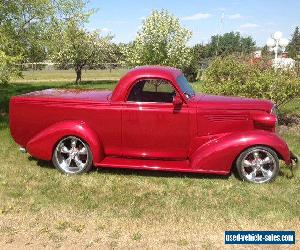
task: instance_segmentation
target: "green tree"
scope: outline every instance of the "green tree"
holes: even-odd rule
[[[254,51],[256,47],[256,43],[255,42],[252,38],[253,37],[247,36],[249,37],[241,37],[240,40],[240,52],[244,54],[250,54]]]
[[[255,43],[253,39],[250,37],[242,37],[239,32],[231,32],[221,35],[215,35],[211,37],[211,41],[210,42],[207,46],[208,46],[208,56],[210,57],[217,56],[215,55],[223,56],[231,54],[235,52],[238,52],[244,54],[249,54],[254,51],[255,47]]]
[[[192,33],[187,29],[181,26],[178,18],[169,13],[168,11],[164,10],[159,11],[155,9],[143,22],[142,27],[133,43],[129,46],[126,52],[127,62],[132,65],[153,65],[157,64],[177,67],[182,69],[190,64],[190,49],[187,45],[187,43],[191,37]]]
[[[58,63],[62,67],[69,65],[73,66],[76,73],[76,83],[80,83],[82,75],[82,70],[84,66],[91,66],[103,63],[112,61],[113,47],[111,43],[112,38],[111,34],[101,38],[99,31],[88,32],[83,28],[76,22],[71,21],[62,27],[54,34],[54,40],[56,36],[56,41],[51,48],[52,60]]]
[[[128,46],[128,44],[122,43],[118,43],[120,44],[113,43],[112,45],[111,62],[114,63],[124,63],[126,59],[126,57],[125,52]]]
[[[0,70],[7,73],[3,74],[0,71],[0,76],[5,74],[5,78],[1,78],[0,82],[7,82],[11,76],[16,75],[18,69],[17,62],[28,62],[36,60],[41,60],[45,58],[47,43],[49,40],[49,33],[53,30],[52,26],[71,18],[85,21],[89,14],[85,9],[86,4],[86,0],[18,0],[10,1],[6,0],[0,2],[0,29],[1,37],[0,54],[1,52]],[[12,71],[12,75],[8,73]]]
[[[294,34],[293,32],[292,38],[289,44],[287,49],[288,49],[289,56],[296,60],[299,60],[300,54],[300,33],[298,25],[295,29]]]
[[[199,64],[208,56],[207,45],[200,44],[196,44],[192,47],[192,51],[191,51],[193,55],[194,61],[198,63]]]
[[[271,51],[269,51],[269,49],[267,45],[266,44],[263,48],[262,46],[261,52],[262,58],[265,60],[269,60],[273,59],[273,56]]]
[[[208,52],[208,45],[198,44],[197,44],[193,46],[191,52],[191,67],[189,68],[193,69],[193,73],[192,75],[194,78],[192,80],[200,79],[203,72],[204,68],[206,68],[210,60]]]

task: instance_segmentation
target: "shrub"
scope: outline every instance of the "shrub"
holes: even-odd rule
[[[232,55],[223,58],[219,57],[213,60],[209,67],[205,71],[203,76],[204,84],[204,91],[208,93],[220,95],[229,95],[247,97],[269,99],[276,103],[278,106],[289,101],[294,98],[300,95],[300,79],[293,70],[278,70],[276,71],[265,62],[255,64],[251,64],[249,60]]]

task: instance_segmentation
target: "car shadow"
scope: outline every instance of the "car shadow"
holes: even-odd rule
[[[206,174],[196,173],[176,172],[170,171],[148,170],[125,169],[115,168],[106,168],[96,167],[98,168],[93,168],[92,172],[98,172],[102,174],[117,175],[133,175],[138,176],[153,177],[174,178],[182,178],[201,179],[227,179],[231,176],[229,175],[224,176],[222,175]]]
[[[231,173],[227,175],[204,174],[200,173],[196,173],[176,172],[170,171],[148,170],[127,169],[119,168],[111,168],[93,167],[91,172],[95,172],[100,174],[109,175],[122,175],[126,176],[131,175],[138,176],[151,177],[174,178],[180,178],[203,179],[222,179],[227,180],[232,174],[235,178],[240,179],[236,171],[231,171]],[[35,161],[37,166],[41,168],[51,169],[55,169],[55,168],[51,161],[39,160],[29,155],[28,160],[31,161]],[[286,171],[282,171],[280,168],[278,176],[285,177],[289,179],[293,178],[294,174],[290,170]]]
[[[278,175],[279,176],[284,177],[288,179],[290,179],[294,178],[295,174],[294,176],[294,171],[296,170],[286,169],[284,170],[286,171],[282,171],[280,168]]]
[[[55,168],[51,161],[46,161],[37,159],[31,156],[28,156],[28,160],[31,162],[36,162],[36,164],[38,167],[51,169],[55,169]]]
[[[122,175],[126,176],[131,175],[149,177],[175,178],[181,178],[202,179],[228,179],[230,176],[230,174],[225,176],[221,175],[195,173],[172,172],[170,171],[146,170],[127,169],[113,168],[109,168],[93,167],[91,171],[91,172],[95,172],[100,174],[109,175]],[[51,161],[38,160],[35,158],[29,155],[28,160],[31,161],[35,161],[37,166],[41,168],[51,169],[55,169]]]

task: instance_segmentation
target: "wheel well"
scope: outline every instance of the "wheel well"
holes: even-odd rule
[[[280,153],[276,152],[278,151],[272,147],[268,145],[262,144],[254,144],[256,145],[252,145],[245,148],[236,156],[232,164],[231,168],[231,172],[235,169],[236,165],[236,162],[238,158],[241,154],[242,153],[250,148],[254,147],[258,147],[260,146],[269,148],[275,152],[279,160],[283,160],[283,158]]]

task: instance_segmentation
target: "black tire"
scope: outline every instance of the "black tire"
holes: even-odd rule
[[[236,169],[237,173],[241,180],[257,184],[266,183],[274,181],[278,175],[279,171],[279,160],[278,156],[276,152],[270,148],[265,146],[256,146],[247,149],[240,154],[236,161]]]
[[[79,138],[75,136],[69,136],[60,140],[57,144],[53,152],[52,161],[55,167],[61,172],[65,174],[72,175],[80,174],[85,173],[91,170],[92,166],[93,158],[92,153],[88,144]]]

